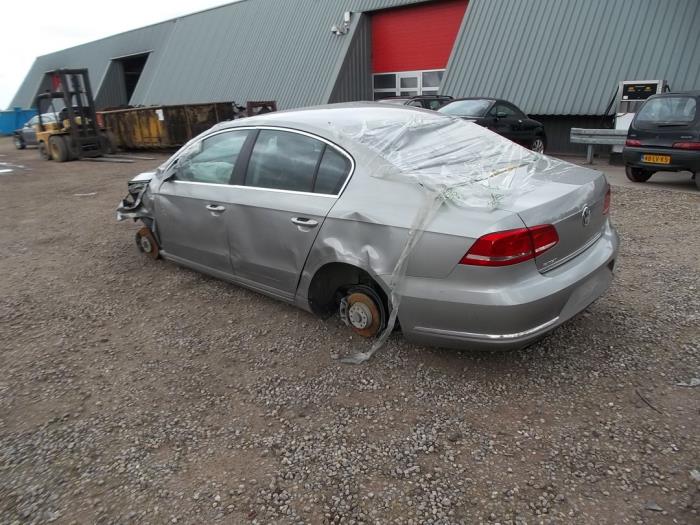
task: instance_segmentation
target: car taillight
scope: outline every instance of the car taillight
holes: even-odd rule
[[[676,149],[696,150],[700,150],[700,142],[675,142],[672,147]]]
[[[603,214],[606,215],[609,213],[610,206],[611,202],[611,187],[608,185],[607,191],[605,195],[603,207]]]
[[[556,229],[551,225],[541,225],[528,228],[523,228],[491,233],[478,238],[460,261],[460,264],[483,266],[502,266],[511,265],[535,258],[554,246],[558,243],[559,239]]]
[[[638,147],[642,146],[641,141],[640,141],[636,139],[627,139],[625,142],[625,146],[634,147]]]

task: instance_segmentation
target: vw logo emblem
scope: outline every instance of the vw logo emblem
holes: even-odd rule
[[[582,223],[584,227],[587,227],[590,223],[591,219],[591,215],[592,213],[590,207],[586,206],[585,206],[582,212]]]

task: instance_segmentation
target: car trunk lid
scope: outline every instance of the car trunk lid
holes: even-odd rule
[[[596,171],[567,164],[567,167],[543,174],[539,174],[534,177],[534,182],[542,182],[510,203],[508,209],[518,214],[527,227],[550,224],[556,228],[560,240],[556,245],[535,258],[535,262],[539,270],[544,273],[568,261],[593,244],[602,234],[607,217],[604,211],[605,196],[609,186],[603,174]]]
[[[672,148],[674,143],[686,141],[695,141],[700,138],[699,134],[689,125],[680,125],[662,124],[660,125],[648,126],[644,128],[631,128],[628,134],[628,139],[637,139],[640,143],[641,147],[651,147]]]

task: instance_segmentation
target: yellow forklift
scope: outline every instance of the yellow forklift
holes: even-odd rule
[[[37,96],[36,105],[38,113],[37,136],[38,147],[42,159],[62,162],[89,157],[100,157],[106,154],[115,154],[116,148],[112,134],[98,125],[94,102],[91,90],[87,69],[59,69],[45,74],[50,81],[51,88]]]

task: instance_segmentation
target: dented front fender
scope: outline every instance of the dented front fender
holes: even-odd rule
[[[123,198],[117,208],[117,221],[129,219],[137,220],[145,218],[153,219],[153,201],[152,194],[149,190],[155,178],[156,172],[147,172],[139,175],[132,179],[128,183],[128,192],[125,198]]]

